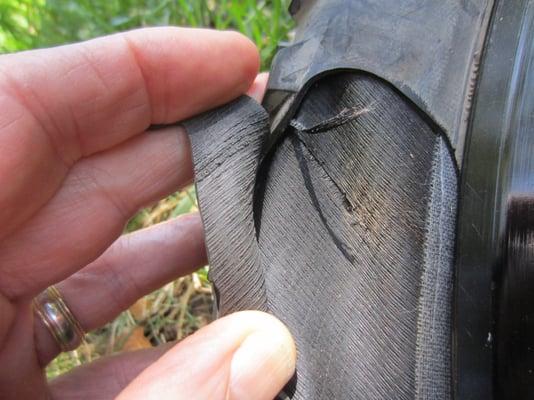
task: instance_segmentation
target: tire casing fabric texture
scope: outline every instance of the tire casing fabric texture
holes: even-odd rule
[[[199,205],[205,228],[211,279],[215,285],[220,316],[239,310],[256,309],[271,312],[287,325],[295,338],[298,352],[297,373],[283,393],[291,399],[451,399],[451,315],[453,288],[453,261],[457,190],[457,174],[453,154],[444,137],[407,99],[388,83],[374,76],[359,72],[339,72],[319,79],[307,92],[283,133],[274,145],[264,147],[269,134],[269,119],[266,110],[247,96],[184,123],[191,140]]]

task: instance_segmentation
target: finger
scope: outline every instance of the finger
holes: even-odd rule
[[[52,400],[112,400],[138,375],[147,367],[153,363],[172,347],[171,342],[154,348],[122,353],[116,355],[105,357],[79,367],[51,381],[49,386]]]
[[[51,284],[61,281],[101,255],[121,233],[126,222],[139,208],[170,194],[192,181],[192,165],[189,141],[186,132],[181,127],[169,127],[156,132],[144,134],[110,150],[95,155],[81,161],[72,169],[59,192],[36,215],[0,244],[0,291],[10,298],[32,297]]]
[[[247,95],[253,98],[260,103],[263,99],[265,93],[269,75],[268,73],[259,73],[256,78],[248,90]]]
[[[177,278],[192,272],[206,263],[206,257],[202,225],[199,214],[189,214],[121,237],[101,256],[92,263],[64,281],[57,285],[70,309],[85,331],[90,331],[103,325],[114,318],[141,297]],[[41,365],[45,365],[58,354],[59,348],[42,322],[36,318],[35,323],[36,347]]]
[[[145,130],[150,124],[175,122],[226,102],[245,92],[256,75],[259,63],[257,50],[250,41],[237,33],[168,27],[146,29],[119,34],[74,45],[1,56],[0,61],[0,182],[4,183],[0,195],[0,218],[4,235],[30,216],[51,197],[60,184],[70,166],[78,159],[112,147]]]
[[[135,399],[160,400],[172,399],[249,400],[272,400],[292,376],[295,368],[296,351],[290,334],[283,324],[270,315],[260,312],[248,311],[234,314],[218,320],[189,337],[170,350],[152,365],[145,370],[118,396],[119,400]]]

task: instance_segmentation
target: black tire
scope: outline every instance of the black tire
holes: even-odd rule
[[[534,150],[533,100],[526,94],[534,91],[534,47],[527,45],[534,29],[534,1],[516,1],[493,8],[492,1],[465,2],[453,0],[427,3],[420,8],[408,1],[319,0],[292,4],[298,23],[296,42],[276,56],[265,104],[269,114],[246,97],[186,123],[193,147],[197,188],[220,315],[251,308],[272,312],[288,325],[298,344],[298,373],[282,395],[294,399],[458,399],[529,398],[534,394],[534,342],[534,325],[524,318],[534,312],[533,301],[524,293],[534,276],[523,268],[534,264],[532,223],[534,210],[534,163],[528,161]],[[435,26],[443,20],[450,25],[447,29]],[[495,129],[488,134],[488,120],[493,121]],[[392,57],[391,42],[400,48]],[[444,70],[445,81],[435,81]],[[513,291],[522,288],[519,298]]]

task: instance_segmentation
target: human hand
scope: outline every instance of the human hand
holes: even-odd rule
[[[32,298],[54,283],[85,332],[105,324],[140,297],[206,263],[201,221],[198,215],[188,215],[118,239],[126,222],[137,210],[190,183],[193,175],[188,137],[181,127],[169,127],[148,134],[149,125],[173,123],[224,103],[247,91],[254,97],[261,98],[265,85],[264,75],[255,80],[259,58],[253,45],[239,34],[176,28],[159,28],[134,31],[69,46],[0,56],[0,293],[0,399],[109,399],[118,395],[118,399],[272,399],[294,372],[295,348],[287,329],[273,317],[257,312],[238,313],[216,321],[176,345],[120,354],[83,366],[47,384],[43,369],[60,351],[50,332],[32,310]]]

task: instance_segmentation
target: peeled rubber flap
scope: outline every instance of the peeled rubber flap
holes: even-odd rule
[[[192,142],[198,199],[205,227],[211,278],[216,288],[220,315],[251,308],[269,311],[287,324],[297,343],[298,358],[296,376],[281,395],[294,399],[451,399],[451,321],[452,263],[456,207],[456,172],[450,150],[442,136],[423,119],[409,102],[387,83],[366,74],[345,72],[324,78],[309,90],[283,137],[268,155],[262,154],[263,141],[268,134],[267,115],[260,105],[245,97],[184,123]]]

